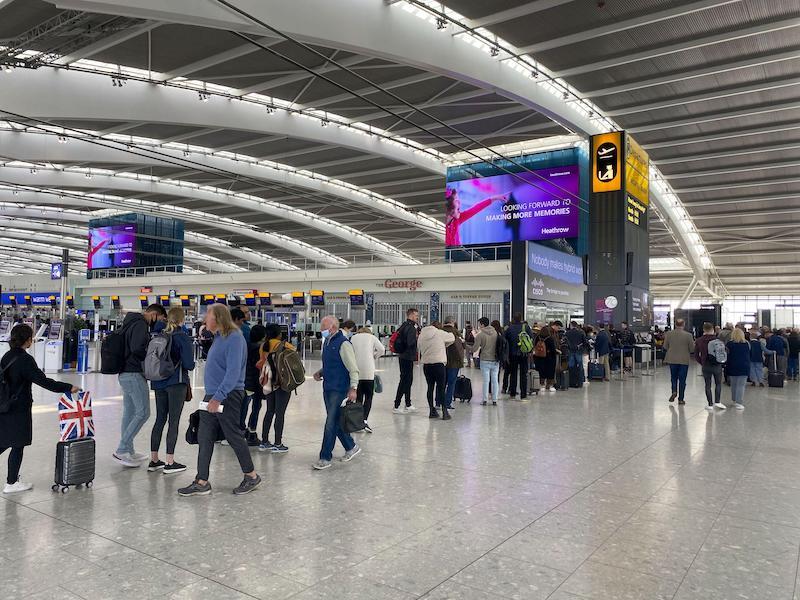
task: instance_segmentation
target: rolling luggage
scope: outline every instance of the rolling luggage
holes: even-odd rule
[[[465,376],[459,376],[456,380],[454,387],[454,398],[459,400],[463,403],[465,401],[469,403],[471,400],[473,395],[472,391],[471,380]]]
[[[84,485],[91,488],[95,474],[95,441],[92,437],[59,442],[57,446],[54,483],[51,490],[66,493],[70,487]]]
[[[583,378],[582,369],[576,365],[569,368],[568,372],[569,374],[569,383],[570,387],[575,388],[579,388],[583,386]]]
[[[785,374],[777,369],[777,357],[773,353],[773,368],[768,372],[768,376],[767,378],[769,387],[779,388],[783,388],[784,384]]]
[[[563,391],[569,389],[570,383],[569,370],[563,369],[556,373],[556,390]]]
[[[588,377],[590,381],[601,381],[606,378],[605,370],[605,366],[597,362],[590,362],[588,368]]]
[[[540,384],[538,371],[534,369],[530,369],[528,372],[528,385],[527,389],[529,394],[538,394],[540,388]]]

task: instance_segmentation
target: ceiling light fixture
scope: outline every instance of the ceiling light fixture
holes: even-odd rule
[[[436,26],[438,30],[443,30],[447,28],[447,21],[445,18],[441,17],[437,17],[436,22]]]
[[[198,93],[198,97],[200,101],[204,102],[208,102],[210,98],[210,94],[204,91],[199,91]]]
[[[492,46],[490,50],[490,54],[493,58],[498,56],[500,52],[500,48],[497,46]]]
[[[67,141],[67,137],[59,135],[57,139],[58,143],[67,143],[68,139]]]

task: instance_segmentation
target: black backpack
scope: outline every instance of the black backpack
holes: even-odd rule
[[[125,326],[110,333],[102,342],[100,351],[101,365],[100,372],[103,374],[119,374],[124,371],[127,355],[127,345],[125,333]]]
[[[7,381],[5,375],[7,369],[18,360],[18,358],[9,362],[7,366],[0,371],[0,414],[5,414],[9,412],[16,398],[16,395],[12,395]]]
[[[509,350],[508,343],[504,335],[498,334],[496,342],[496,360],[502,364],[508,362],[509,354]]]

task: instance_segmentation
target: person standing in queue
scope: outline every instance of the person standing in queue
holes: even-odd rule
[[[455,321],[455,317],[449,316],[445,319],[444,331],[453,334],[454,338],[454,343],[447,346],[446,351],[447,356],[446,371],[447,375],[445,393],[445,404],[448,410],[455,409],[454,400],[455,385],[460,370],[464,365],[465,348],[461,333]]]
[[[446,348],[455,342],[454,334],[443,331],[440,321],[435,321],[430,325],[422,329],[418,341],[420,356],[427,385],[427,397],[429,408],[429,418],[439,418],[436,406],[441,406],[443,420],[450,420],[450,416],[445,401],[446,371],[447,355]]]
[[[474,349],[475,333],[471,321],[466,321],[464,333],[464,352],[467,360],[466,367],[471,368],[475,366],[475,359],[473,355]]]
[[[364,431],[368,433],[374,432],[368,424],[368,418],[371,410],[375,388],[376,359],[385,353],[385,348],[369,327],[362,327],[350,340],[354,348],[359,375],[359,381],[357,391],[357,402],[364,405]]]
[[[170,358],[176,366],[174,373],[164,381],[154,381],[150,384],[155,392],[156,408],[156,419],[151,434],[151,460],[148,466],[150,472],[161,470],[166,474],[178,473],[186,470],[186,466],[173,460],[177,441],[180,419],[190,386],[189,371],[194,370],[195,365],[192,341],[183,330],[185,314],[181,307],[171,307],[167,314],[167,322],[164,332],[171,337],[171,349]],[[166,462],[159,460],[159,450],[164,428],[168,421],[168,426],[166,446]]]
[[[685,405],[685,393],[688,370],[695,344],[692,334],[684,329],[685,319],[676,319],[675,328],[666,334],[663,347],[666,352],[664,362],[669,365],[671,377],[671,395],[668,402],[674,402],[677,396],[679,405]]]
[[[738,327],[734,327],[730,336],[730,341],[726,344],[728,372],[731,385],[731,395],[736,409],[740,411],[744,411],[744,399],[745,389],[750,368],[750,346],[747,342],[745,336],[744,331]]]
[[[274,323],[267,325],[264,343],[261,350],[261,359],[266,360],[270,369],[270,377],[265,397],[266,403],[266,412],[262,427],[262,438],[259,451],[280,454],[288,453],[289,448],[283,444],[283,435],[286,411],[291,397],[291,393],[281,388],[277,366],[275,360],[276,352],[283,342],[286,349],[295,350],[293,345],[283,340],[283,336],[280,326]],[[274,419],[274,443],[269,442],[269,435]]]
[[[508,370],[510,374],[508,390],[511,400],[516,399],[518,386],[519,385],[520,399],[526,400],[528,392],[527,386],[528,374],[528,355],[532,349],[533,339],[533,333],[527,323],[523,321],[521,313],[515,313],[512,318],[512,322],[504,333],[508,343],[509,359]]]
[[[595,350],[598,362],[604,367],[604,372],[603,381],[607,382],[610,381],[610,363],[609,359],[612,343],[610,332],[610,325],[597,324],[599,329],[595,339]]]
[[[250,396],[250,414],[247,424],[246,438],[249,446],[258,448],[262,443],[257,432],[259,416],[265,395],[260,380],[260,372],[258,365],[261,358],[261,351],[266,335],[266,329],[263,325],[257,324],[251,328],[248,346],[247,363],[245,379],[245,390]]]
[[[408,414],[418,410],[412,405],[411,393],[413,378],[414,363],[417,359],[417,343],[419,312],[417,308],[409,308],[406,312],[407,320],[402,324],[397,332],[395,347],[398,354],[400,374],[393,411],[396,414]],[[402,399],[405,398],[405,407],[401,408]]]
[[[322,358],[322,368],[314,374],[314,380],[323,382],[323,396],[327,414],[319,460],[311,466],[318,471],[332,467],[332,455],[336,440],[340,441],[346,451],[340,460],[347,463],[361,452],[360,446],[355,443],[351,435],[343,430],[340,420],[342,401],[353,402],[357,399],[359,375],[355,354],[352,344],[339,329],[338,318],[330,314],[322,319],[320,326],[323,339]]]
[[[4,495],[31,490],[33,485],[20,480],[20,470],[23,459],[24,447],[32,445],[32,383],[54,393],[77,393],[79,389],[71,384],[50,379],[39,369],[33,357],[26,351],[33,344],[33,330],[29,325],[19,324],[11,330],[9,342],[10,349],[0,361],[0,376],[5,378],[11,403],[7,412],[0,413],[0,456],[9,449],[7,481],[3,489]]]
[[[261,477],[256,473],[245,437],[239,423],[242,405],[245,398],[245,375],[247,355],[247,344],[239,328],[234,325],[227,307],[219,303],[209,306],[206,318],[206,325],[215,338],[209,352],[204,377],[206,410],[201,410],[198,431],[198,467],[196,479],[188,486],[177,491],[182,496],[205,495],[212,493],[209,481],[209,467],[220,428],[236,455],[244,476],[243,481],[232,491],[236,495],[242,495],[253,491],[262,483]]]
[[[556,335],[550,326],[543,326],[540,331],[535,340],[534,349],[534,362],[535,368],[538,373],[542,387],[541,389],[551,393],[556,393],[555,380],[559,351]]]
[[[496,405],[499,394],[499,364],[497,356],[497,330],[491,326],[488,318],[482,316],[479,320],[480,330],[475,337],[474,351],[479,357],[483,383],[483,390],[482,405],[487,405],[491,395],[492,405]]]

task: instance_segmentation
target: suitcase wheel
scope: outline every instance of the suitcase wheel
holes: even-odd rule
[[[93,481],[88,481],[90,482],[86,482],[85,487],[87,488],[91,488],[93,484]]]
[[[57,484],[55,484],[51,486],[51,490],[54,492],[57,492],[59,489],[59,485]]]
[[[69,490],[69,486],[63,486],[59,489],[62,494],[66,494]]]

